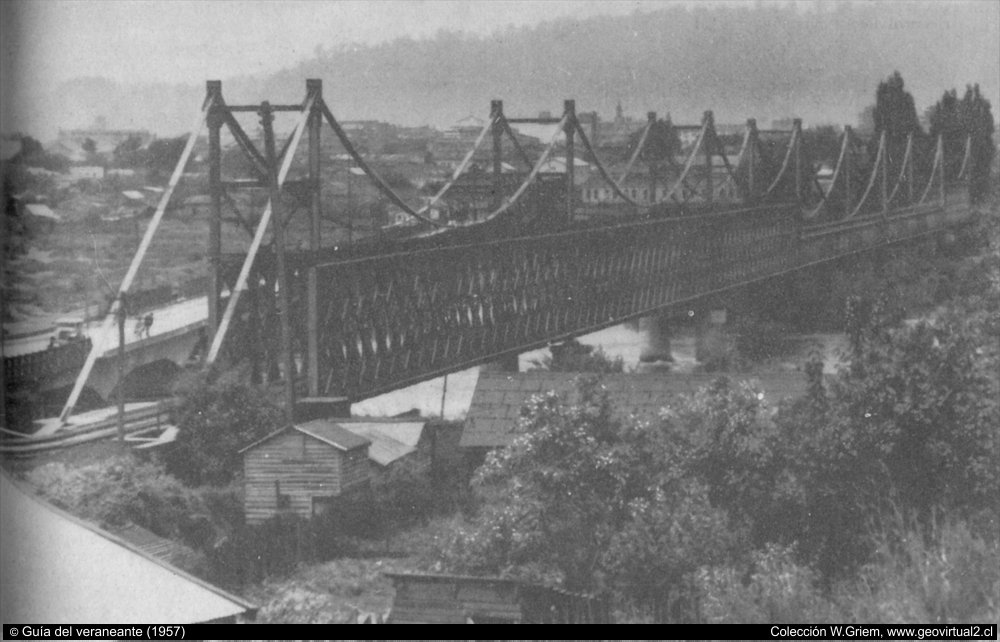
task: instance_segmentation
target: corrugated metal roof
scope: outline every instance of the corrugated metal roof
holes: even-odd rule
[[[537,371],[519,373],[481,372],[477,384],[460,440],[460,447],[501,447],[509,444],[523,406],[531,396],[549,391],[572,398],[576,393],[575,379],[582,373]],[[613,408],[624,415],[632,413],[642,416],[653,417],[678,394],[695,392],[701,387],[708,385],[720,375],[708,374],[631,373],[603,375],[601,381],[608,391]],[[773,374],[761,377],[747,377],[729,376],[735,380],[750,380],[758,383],[767,396],[773,400],[792,398],[804,394],[806,387],[805,376],[797,372],[785,374]]]
[[[347,451],[366,446],[370,444],[370,440],[345,429],[340,425],[329,419],[317,419],[305,423],[296,425],[295,429],[343,450]]]
[[[237,452],[241,454],[266,442],[289,429],[293,429],[329,444],[341,450],[347,451],[366,446],[371,442],[369,440],[346,430],[330,419],[318,419],[292,426],[286,426],[244,447]]]
[[[425,422],[352,422],[339,424],[344,429],[371,441],[368,452],[368,457],[380,465],[385,466],[417,450],[417,446],[421,437]]]
[[[25,208],[31,215],[56,221],[62,221],[61,217],[57,214],[49,207],[47,205],[34,203],[32,204],[26,204]]]
[[[0,506],[4,515],[0,522],[0,567],[3,577],[0,587],[0,622],[120,624],[157,623],[198,623],[230,617],[254,611],[256,607],[236,596],[227,593],[143,553],[117,537],[51,506],[25,492],[4,474],[0,478]]]

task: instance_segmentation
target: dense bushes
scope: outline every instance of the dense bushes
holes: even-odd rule
[[[582,344],[575,339],[570,339],[561,343],[550,346],[550,355],[543,356],[540,360],[533,361],[532,365],[537,368],[551,371],[570,372],[618,373],[624,372],[624,360],[621,356],[613,358],[609,356],[599,347],[595,347]]]
[[[836,376],[824,378],[820,362],[807,363],[808,396],[772,411],[755,389],[721,380],[695,394],[678,399],[652,424],[615,416],[595,380],[582,380],[577,397],[538,396],[524,409],[516,438],[508,449],[490,455],[475,479],[482,509],[446,542],[441,553],[450,570],[514,575],[558,582],[574,590],[615,592],[626,609],[654,604],[674,587],[695,581],[708,619],[723,621],[986,621],[1000,617],[1000,576],[995,563],[1000,544],[996,529],[1000,499],[1000,472],[996,465],[1000,402],[1000,265],[995,230],[990,229],[987,253],[960,261],[953,275],[976,273],[956,299],[918,321],[905,323],[900,299],[886,294],[851,299],[845,316],[850,347],[849,365]]]
[[[280,428],[284,422],[283,413],[252,387],[234,382],[222,381],[210,384],[205,376],[199,376],[182,384],[179,391],[181,403],[173,418],[179,429],[177,439],[164,456],[167,471],[190,485],[229,483],[242,467],[240,449]]]
[[[27,473],[27,480],[52,502],[74,514],[108,527],[119,527],[132,523],[145,528],[160,536],[183,542],[197,549],[205,549],[242,520],[242,503],[239,493],[233,488],[197,489],[186,487],[156,464],[141,462],[130,456],[122,455],[93,464],[72,468],[60,463],[49,463]]]

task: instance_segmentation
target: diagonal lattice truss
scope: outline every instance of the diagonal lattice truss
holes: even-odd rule
[[[501,101],[492,102],[489,119],[447,181],[421,206],[411,206],[358,150],[323,98],[321,81],[309,80],[305,97],[299,104],[230,106],[223,98],[221,83],[211,80],[197,124],[119,293],[122,301],[203,126],[208,124],[212,215],[208,241],[211,260],[207,364],[219,358],[228,344],[228,359],[249,355],[258,375],[299,379],[310,394],[342,395],[358,399],[645,314],[667,306],[853,252],[925,233],[958,220],[945,199],[967,176],[969,142],[956,179],[947,185],[942,141],[863,140],[846,127],[832,177],[821,181],[798,120],[790,131],[759,130],[749,119],[735,156],[728,155],[709,111],[698,125],[676,126],[651,112],[616,179],[567,100],[559,118],[507,118]],[[338,218],[322,206],[320,135],[325,125],[381,197],[417,222],[408,232],[390,239],[380,233],[351,248],[323,243],[321,222]],[[492,184],[489,210],[466,220],[441,220],[430,213],[464,176],[487,141],[493,142],[487,171]],[[614,193],[616,206],[629,214],[608,223],[580,220],[574,160],[578,151]],[[249,178],[222,179],[220,133],[226,131],[245,158]],[[552,125],[552,136],[534,155],[525,150],[511,126],[523,121]],[[221,254],[223,211],[249,238],[249,249],[236,255]],[[308,249],[288,250],[285,235],[295,214],[304,211],[310,215]],[[264,191],[268,199],[259,217],[236,203],[231,193],[241,189]],[[624,181],[643,164],[650,179],[648,197],[642,201],[624,191]],[[241,112],[259,115],[267,143],[262,151],[236,118]],[[278,146],[270,121],[282,111],[296,119],[291,134]],[[62,415],[68,415],[102,346],[94,346]],[[308,140],[307,177],[288,177],[301,140]],[[511,180],[502,168],[502,143],[510,144],[520,167]],[[694,134],[694,142],[683,153],[664,142],[685,129]],[[562,175],[551,175],[551,162],[560,151],[564,155]]]

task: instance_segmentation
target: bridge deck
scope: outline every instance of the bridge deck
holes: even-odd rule
[[[142,317],[129,317],[126,323],[125,342],[127,352],[134,349],[145,342],[161,338],[165,335],[172,335],[179,330],[186,330],[204,325],[207,321],[208,313],[208,300],[206,296],[179,301],[151,311],[154,319],[148,339],[144,333],[141,337],[135,333],[136,324]],[[22,339],[3,342],[3,353],[5,357],[13,357],[45,351],[49,348],[50,334],[45,334]],[[118,347],[117,328],[113,326],[105,336],[101,334],[102,327],[98,321],[91,321],[84,333],[95,342],[103,336],[105,349],[101,357],[112,356]]]

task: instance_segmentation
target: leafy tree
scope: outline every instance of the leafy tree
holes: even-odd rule
[[[653,123],[652,127],[647,136],[643,149],[640,153],[640,159],[646,162],[672,162],[681,149],[680,139],[669,118],[659,120]],[[631,158],[642,137],[642,129],[631,135],[624,156],[624,160]]]
[[[21,150],[18,155],[23,159],[27,159],[36,158],[43,155],[45,152],[44,148],[39,141],[28,135],[22,135],[19,137],[21,144]]]
[[[106,525],[121,526],[130,522],[145,527],[161,536],[178,539],[189,535],[196,515],[204,517],[208,511],[196,493],[185,487],[175,478],[165,473],[161,466],[139,462],[130,456],[116,456],[106,460],[74,468],[60,462],[50,463],[33,470],[28,474],[28,480],[53,502],[77,515]]]
[[[186,137],[182,136],[174,138],[154,139],[147,147],[146,162],[148,170],[156,177],[168,175],[174,170],[186,144]]]
[[[52,171],[65,172],[69,165],[69,160],[64,156],[46,152],[42,144],[36,139],[28,135],[19,134],[14,136],[21,142],[21,150],[11,161],[11,165],[22,165],[30,167],[39,167]]]
[[[1000,504],[1000,478],[995,465],[1000,408],[995,392],[1000,386],[1000,331],[996,322],[1000,308],[1000,290],[993,284],[986,294],[952,305],[911,326],[899,324],[899,310],[889,310],[884,303],[854,304],[848,314],[849,366],[823,385],[813,376],[808,401],[777,416],[788,439],[788,460],[803,486],[804,502],[812,514],[800,523],[798,538],[802,552],[828,577],[848,571],[867,561],[873,550],[869,531],[875,518],[896,510],[928,527],[939,509],[956,515],[971,515]],[[995,261],[991,270],[999,276]]]
[[[895,71],[887,80],[879,83],[876,93],[876,103],[873,115],[876,138],[884,131],[886,135],[887,168],[891,176],[898,175],[899,167],[903,157],[907,139],[911,134],[919,140],[923,134],[912,95],[904,89],[904,82],[899,72]],[[870,144],[869,155],[874,163],[875,140]]]
[[[990,102],[980,94],[979,84],[968,87],[959,108],[964,127],[972,142],[970,158],[970,198],[975,202],[981,201],[989,192],[991,168],[996,151],[993,135],[995,127]]]
[[[535,367],[546,370],[564,372],[620,373],[624,371],[624,361],[622,357],[610,358],[600,347],[596,348],[579,343],[576,339],[571,339],[559,344],[555,344],[550,347],[551,356],[545,356],[541,359],[532,362]]]
[[[885,131],[889,140],[895,142],[904,141],[910,133],[918,135],[922,132],[912,95],[904,89],[904,82],[899,72],[895,71],[887,80],[879,83],[876,94],[876,103],[873,116],[876,135]]]
[[[841,132],[832,125],[824,125],[803,129],[803,149],[813,164],[827,163],[833,169],[839,155],[841,144]]]
[[[86,138],[83,142],[81,146],[83,150],[89,155],[97,154],[97,146],[95,141],[90,138]]]
[[[242,467],[239,449],[272,432],[284,424],[284,414],[256,390],[246,385],[228,382],[208,383],[204,377],[198,377],[190,385],[180,391],[181,403],[174,416],[179,432],[173,448],[165,456],[166,470],[189,484],[223,484],[231,480]]]
[[[970,197],[975,201],[981,200],[988,190],[991,167],[996,148],[992,138],[995,127],[989,101],[981,95],[978,84],[968,87],[960,100],[955,89],[945,92],[940,100],[929,109],[930,132],[933,137],[942,136],[944,147],[946,180],[954,180],[961,169],[967,140],[971,137],[971,145],[969,161]]]
[[[131,135],[116,146],[113,152],[114,162],[119,167],[136,167],[145,164],[145,156],[142,152],[142,139],[136,135]]]
[[[652,599],[679,576],[724,553],[727,534],[725,515],[710,507],[704,487],[695,480],[684,480],[685,460],[691,450],[649,424],[617,418],[597,380],[581,379],[576,397],[564,400],[553,393],[534,397],[523,410],[515,440],[508,448],[491,453],[473,481],[485,505],[471,527],[457,532],[445,552],[449,565],[457,570],[518,575],[561,582],[569,589],[587,591],[618,590],[627,598],[640,601]]]
[[[956,89],[945,91],[941,99],[929,109],[930,136],[934,139],[942,137],[944,146],[945,174],[947,180],[954,180],[960,171],[967,133],[962,121],[959,110],[959,102]]]

